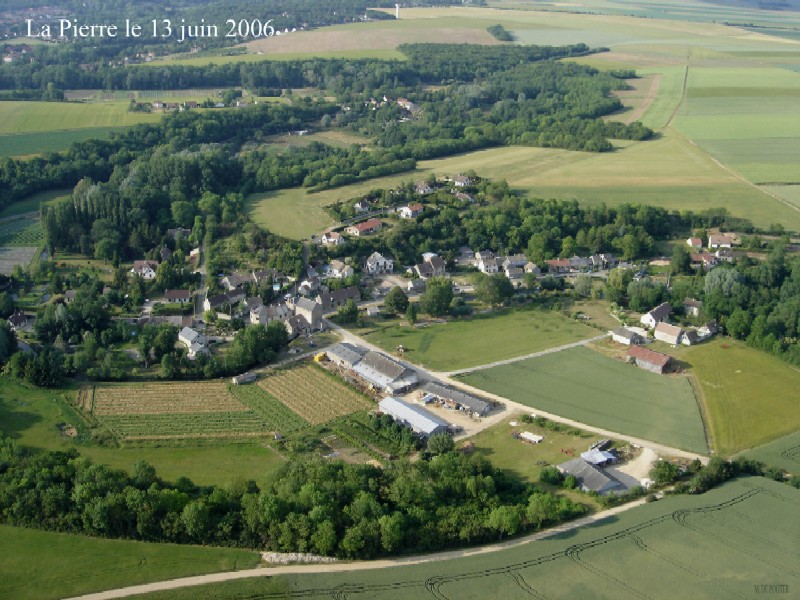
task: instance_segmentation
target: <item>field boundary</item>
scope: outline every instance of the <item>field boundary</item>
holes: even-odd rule
[[[705,395],[703,393],[702,387],[696,379],[696,375],[692,371],[687,377],[689,383],[698,406],[705,435],[707,448],[710,454],[716,454],[713,435],[710,425],[710,419],[708,409],[706,405]]]

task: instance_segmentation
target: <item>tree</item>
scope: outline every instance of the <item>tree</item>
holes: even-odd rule
[[[691,257],[689,252],[685,245],[679,244],[673,250],[671,261],[671,273],[676,274],[686,274],[691,273]]]
[[[668,461],[660,460],[656,462],[649,472],[650,479],[658,486],[670,484],[676,480],[679,474],[679,470],[677,466]]]
[[[15,305],[14,301],[12,297],[9,293],[5,292],[0,292],[0,318],[6,319],[14,313],[15,309]]]
[[[581,274],[576,277],[574,286],[575,294],[580,297],[587,297],[591,294],[593,285],[591,276],[585,274]]]
[[[384,303],[384,307],[387,312],[394,314],[404,314],[408,308],[409,304],[409,300],[408,297],[401,287],[396,286],[391,289],[387,295]]]
[[[432,316],[443,316],[448,312],[453,296],[452,286],[450,280],[442,277],[435,277],[428,280],[425,292],[420,299],[420,309],[424,312]]]
[[[410,302],[406,311],[405,316],[407,323],[411,326],[415,325],[417,321],[417,309],[416,304]]]
[[[605,295],[606,299],[615,304],[622,304],[629,284],[633,279],[633,272],[629,269],[616,268],[610,271],[606,280],[605,289]]]
[[[453,438],[445,432],[435,434],[429,437],[427,444],[428,451],[435,455],[439,455],[444,454],[453,450],[455,446]]]
[[[358,311],[358,307],[352,299],[348,299],[343,306],[340,306],[337,311],[337,321],[341,324],[355,323],[358,319],[359,316]]]
[[[477,298],[486,304],[493,306],[502,304],[513,296],[514,292],[514,287],[510,280],[502,273],[496,273],[490,276],[482,273],[477,276],[475,284],[475,290]]]

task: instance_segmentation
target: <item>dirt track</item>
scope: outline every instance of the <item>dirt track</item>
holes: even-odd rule
[[[248,578],[281,575],[346,572],[388,568],[463,558],[505,550],[588,525],[644,504],[645,500],[642,499],[556,527],[506,542],[474,548],[392,559],[343,563],[265,567],[240,571],[203,575],[128,587],[70,598],[65,600],[108,600],[133,596],[140,594],[202,585]]]

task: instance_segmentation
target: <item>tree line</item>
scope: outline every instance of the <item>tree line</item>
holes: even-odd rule
[[[555,496],[493,467],[486,459],[451,451],[415,463],[395,462],[385,468],[318,459],[287,463],[267,487],[259,488],[252,480],[221,487],[198,487],[183,476],[173,484],[161,480],[152,466],[139,461],[130,473],[93,464],[75,450],[35,453],[20,449],[10,438],[0,439],[0,519],[4,524],[112,538],[262,548],[288,552],[309,552],[336,557],[365,559],[411,551],[418,552],[495,541],[586,514],[586,507],[562,496]]]

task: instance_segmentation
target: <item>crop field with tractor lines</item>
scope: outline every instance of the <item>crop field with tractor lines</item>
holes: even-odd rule
[[[279,371],[272,373],[257,383],[261,388],[284,404],[301,417],[313,425],[322,424],[344,415],[374,407],[365,397],[322,372],[320,368],[312,365],[307,365],[302,367]]]

